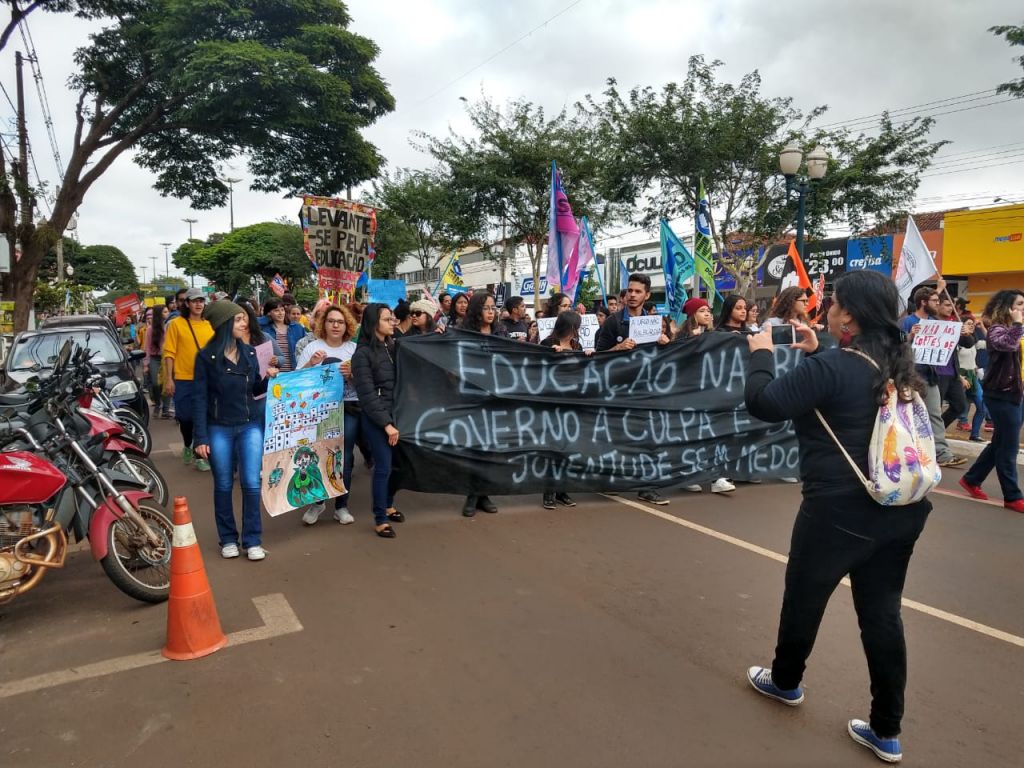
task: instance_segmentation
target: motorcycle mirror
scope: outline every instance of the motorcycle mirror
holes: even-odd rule
[[[64,368],[68,363],[71,357],[73,345],[70,339],[67,339],[63,344],[58,355],[57,367]]]

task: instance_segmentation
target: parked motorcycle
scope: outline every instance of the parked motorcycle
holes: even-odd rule
[[[66,422],[77,417],[68,405],[78,396],[81,384],[76,382],[85,357],[79,353],[73,361],[69,342],[61,350],[52,376],[39,384],[38,395],[25,414],[14,407],[0,415],[0,602],[7,602],[34,588],[48,571],[64,566],[69,536],[77,541],[87,537],[93,554],[115,586],[136,599],[155,603],[168,599],[173,526],[165,511],[156,505],[142,482],[103,462],[104,444],[111,437],[104,431],[83,438],[77,429],[69,429]]]

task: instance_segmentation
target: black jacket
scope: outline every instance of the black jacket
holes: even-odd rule
[[[776,379],[773,353],[763,349],[751,354],[745,391],[745,401],[750,415],[765,422],[779,422],[792,419],[799,444],[801,478],[804,498],[846,496],[873,502],[835,443],[817,419],[813,409],[818,408],[853,459],[864,473],[868,475],[868,449],[879,407],[875,397],[878,373],[867,360],[834,347],[804,358],[795,370]]]
[[[224,357],[217,358],[205,348],[197,354],[194,375],[193,401],[195,440],[196,445],[209,444],[208,425],[236,426],[263,419],[264,404],[255,400],[255,396],[265,393],[267,389],[267,378],[261,378],[255,350],[250,346],[238,341],[239,359],[237,365]]]
[[[394,424],[393,411],[393,404],[396,372],[393,357],[395,353],[383,344],[364,342],[359,345],[352,359],[352,375],[361,408],[371,421],[382,429],[389,424]]]
[[[629,338],[629,323],[628,308],[624,308],[606,317],[595,337],[595,351],[599,352],[609,350],[616,345]]]

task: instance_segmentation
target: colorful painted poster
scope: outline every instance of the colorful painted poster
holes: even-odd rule
[[[375,235],[377,225],[375,208],[352,201],[305,195],[300,213],[306,254],[318,271],[320,291],[337,291],[351,299],[357,283],[373,256]]]
[[[342,476],[344,463],[343,404],[343,378],[337,365],[323,365],[280,374],[271,381],[267,395],[262,473],[262,498],[269,514],[275,516],[291,510],[339,496],[345,492]]]

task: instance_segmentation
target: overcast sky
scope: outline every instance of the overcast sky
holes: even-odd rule
[[[410,131],[468,131],[461,96],[473,99],[484,93],[498,102],[523,96],[554,111],[602,88],[611,75],[624,87],[682,81],[689,55],[697,53],[726,62],[721,76],[734,81],[753,68],[761,71],[765,95],[792,96],[801,109],[827,103],[830,109],[823,122],[837,122],[984,91],[1023,73],[1012,57],[1024,53],[986,31],[992,24],[1024,24],[1020,0],[837,0],[816,2],[809,0],[691,2],[687,0],[520,0],[516,3],[486,3],[479,0],[351,0],[352,29],[375,40],[382,52],[376,64],[397,99],[397,109],[366,132],[393,167],[425,167],[430,161],[409,145]],[[1024,99],[984,106],[1005,98],[981,95],[972,101],[933,105],[929,112],[963,110],[937,117],[933,138],[951,140],[918,192],[918,210],[989,204],[997,197],[1024,202]],[[152,189],[153,177],[123,155],[89,192],[80,211],[78,238],[85,244],[116,244],[151,278],[154,255],[163,275],[164,242],[181,243],[189,232],[182,218],[196,218],[195,237],[228,230],[229,210],[191,211],[187,202],[162,197]],[[66,88],[74,47],[86,42],[89,26],[72,18],[35,12],[30,19],[63,159],[70,154],[75,96]],[[249,191],[245,182],[235,187],[235,226],[297,215],[299,201]],[[30,132],[40,176],[53,183],[57,174],[31,79],[26,83]],[[25,47],[16,35],[0,57],[0,78],[13,98],[14,51]],[[246,178],[244,161],[224,172]],[[3,128],[9,145],[15,140],[10,122]],[[616,244],[641,240],[644,233],[634,233]],[[4,118],[14,116],[4,99]]]

